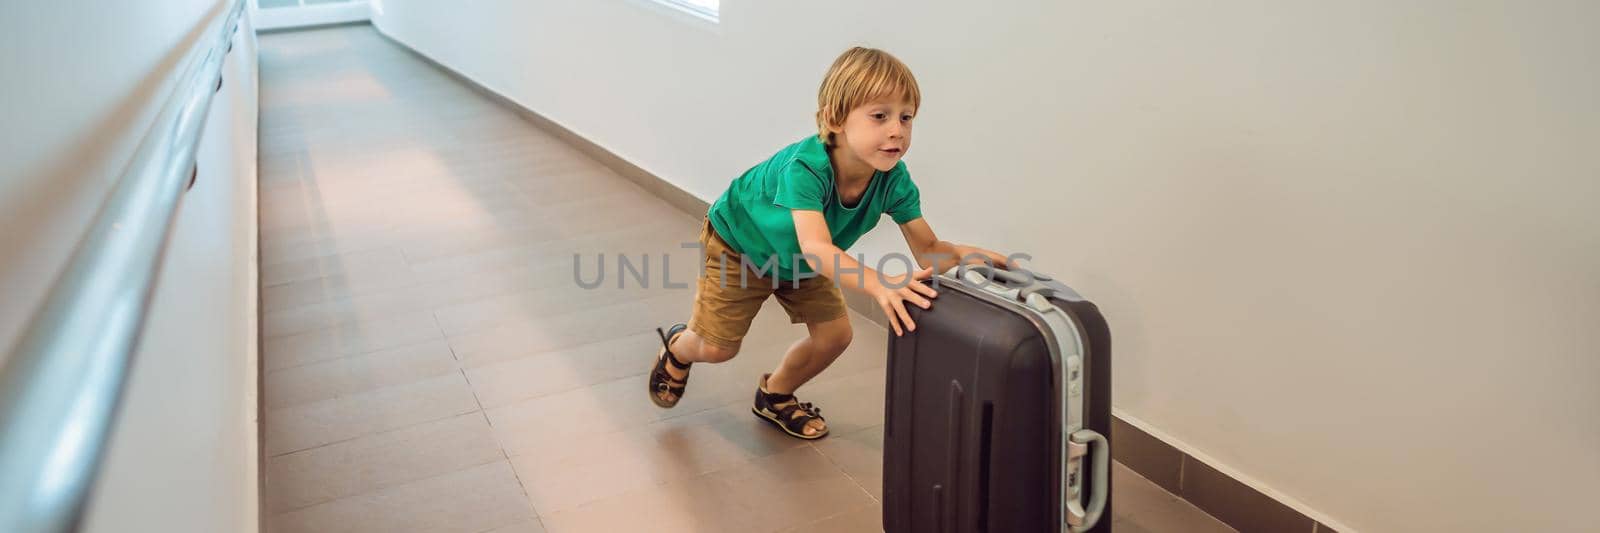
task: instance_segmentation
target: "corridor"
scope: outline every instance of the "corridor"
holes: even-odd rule
[[[724,365],[696,365],[684,403],[667,411],[647,401],[645,376],[660,345],[653,329],[688,320],[697,255],[698,214],[685,213],[363,25],[261,35],[260,173],[265,515],[268,531],[280,532],[879,531],[885,330],[854,314],[855,342],[842,359],[799,393],[825,410],[833,435],[814,443],[783,437],[748,412],[756,382],[804,332],[769,301],[738,358]],[[1118,532],[1232,531],[1118,464],[1115,527]],[[619,275],[619,256],[643,273],[645,281]],[[598,264],[604,283],[588,290],[574,280],[594,281]]]

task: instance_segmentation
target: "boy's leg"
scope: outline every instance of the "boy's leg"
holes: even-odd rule
[[[853,332],[842,296],[838,288],[828,279],[819,277],[802,281],[797,289],[788,284],[776,294],[794,322],[806,323],[809,335],[790,346],[776,370],[763,378],[757,394],[757,413],[779,424],[792,434],[798,431],[801,438],[817,438],[827,433],[827,424],[816,410],[794,397],[795,391],[826,369],[847,349],[853,338]]]
[[[690,366],[695,363],[721,363],[731,359],[738,353],[743,337],[770,291],[763,293],[759,290],[741,289],[731,284],[726,288],[709,287],[703,280],[688,322],[667,329],[666,345],[657,355],[656,367],[669,379],[652,378],[651,390],[657,398],[656,403],[664,407],[674,406],[686,390]],[[718,284],[713,280],[710,285]]]
[[[727,344],[711,341],[697,333],[692,328],[685,331],[672,340],[669,349],[678,360],[687,363],[720,363],[732,359],[738,352],[740,343]]]
[[[791,345],[777,368],[768,378],[767,391],[777,393],[792,393],[833,363],[848,347],[853,337],[853,331],[847,315],[827,322],[807,323],[809,335]]]
[[[770,392],[791,393],[812,379],[839,357],[852,341],[853,335],[846,305],[839,287],[827,278],[820,276],[801,280],[797,285],[792,281],[785,281],[775,294],[793,322],[806,324],[809,335],[791,346],[778,367],[772,374],[767,385]]]
[[[734,357],[757,312],[774,291],[773,282],[766,278],[758,278],[745,271],[739,257],[714,230],[708,220],[703,220],[700,240],[705,256],[695,300],[687,330],[674,339],[670,339],[669,350],[681,361],[689,363],[699,362],[722,363]]]
[[[666,407],[674,406],[686,388],[690,365],[697,362],[721,363],[734,357],[755,315],[773,290],[771,281],[750,276],[748,283],[741,283],[742,264],[710,227],[709,222],[704,222],[700,239],[706,253],[705,264],[698,285],[690,320],[667,330],[666,346],[658,354],[650,385],[657,404]],[[655,376],[654,372],[665,373],[662,377]]]

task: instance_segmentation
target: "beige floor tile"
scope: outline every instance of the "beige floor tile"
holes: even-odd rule
[[[449,338],[450,344],[458,357],[471,367],[533,354],[649,332],[662,325],[652,320],[647,304],[636,301],[576,310],[544,318],[538,321],[521,321],[485,330],[471,332]]]
[[[788,437],[768,428],[751,414],[747,404],[737,404],[643,424],[638,429],[590,435],[550,442],[533,453],[513,457],[513,461],[535,507],[545,514],[563,511],[615,495],[733,467],[802,446],[805,442]]]
[[[496,528],[484,533],[546,533],[546,529],[538,518],[532,518],[516,523]]]
[[[578,389],[630,376],[641,376],[648,372],[648,355],[661,347],[658,337],[653,331],[611,340],[511,359],[466,369],[466,373],[479,400],[485,408],[495,408],[532,398]]]
[[[403,287],[417,283],[417,279],[399,256],[394,255],[400,261],[386,268],[356,275],[339,275],[289,282],[263,287],[261,293],[263,312],[272,312]]]
[[[1105,518],[1113,520],[1113,529],[1119,532],[1154,533],[1173,531],[1200,533],[1230,533],[1236,531],[1187,502],[1178,498],[1119,463],[1113,463],[1112,471],[1113,501],[1113,516]]]
[[[315,251],[324,253],[357,251],[368,243],[337,238],[349,235],[358,235],[388,227],[398,222],[392,217],[392,213],[373,207],[345,210],[327,210],[321,206],[285,204],[262,209],[263,254],[272,256],[274,262],[291,259],[283,255],[304,254]],[[299,236],[319,238],[296,241],[278,241],[284,236]]]
[[[613,286],[583,287],[571,282],[538,288],[436,309],[436,316],[443,331],[448,336],[455,336],[511,323],[537,322],[544,317],[565,314],[577,309],[591,308],[640,300],[653,294],[647,289],[629,285],[619,289]]]
[[[270,458],[267,467],[270,509],[273,513],[287,511],[410,482],[430,478],[505,459],[482,413],[474,412],[325,446]]]
[[[287,221],[264,228],[263,249],[286,254],[309,246],[315,251],[345,248],[376,243],[390,245],[420,239],[491,232],[533,224],[544,215],[520,196],[521,192],[509,190],[491,198],[474,198],[471,191],[456,191],[454,195],[466,197],[450,199],[439,199],[452,195],[446,191],[420,192],[413,196],[403,196],[386,199],[369,199],[359,208],[373,210],[366,214],[342,214],[340,219],[313,218]]]
[[[610,172],[590,161],[576,162],[572,169],[552,172],[538,179],[523,179],[511,178],[517,187],[533,204],[541,206],[554,206],[614,195],[641,195],[645,193],[638,185]]]
[[[387,387],[412,383],[426,379],[457,372],[459,365],[442,339],[423,343],[268,372],[263,376],[264,388],[263,400],[268,409],[275,409],[357,394]]]
[[[485,298],[527,290],[559,286],[567,282],[571,275],[570,259],[564,262],[557,260],[530,261],[526,264],[505,269],[466,274],[426,282],[406,289],[423,295],[432,309],[471,302]]]
[[[564,237],[558,224],[553,220],[535,219],[498,227],[491,231],[463,232],[432,232],[405,236],[398,242],[409,261],[421,263],[465,255],[469,255],[512,246],[558,241]]]
[[[810,447],[800,447],[736,467],[600,500],[571,510],[544,515],[549,531],[610,531],[649,526],[664,531],[778,531],[812,522],[820,515],[835,515],[873,503],[871,499]]]
[[[443,338],[432,313],[427,311],[409,311],[355,323],[347,323],[328,328],[282,337],[263,339],[263,364],[267,372],[331,359],[420,343]]]
[[[383,321],[398,313],[414,311],[429,311],[440,298],[429,298],[440,292],[450,295],[457,295],[456,284],[441,290],[430,290],[439,282],[425,283],[418,284],[279,310],[264,312],[263,317],[263,336],[267,338],[287,337],[354,323]]]
[[[814,447],[838,467],[860,487],[878,501],[882,501],[883,437],[883,426],[846,433],[832,433],[827,437],[813,443]]]
[[[300,198],[293,202],[264,203],[261,208],[262,218],[263,246],[271,245],[271,251],[284,251],[280,246],[291,244],[286,238],[301,238],[296,244],[309,243],[313,237],[331,237],[372,229],[397,222],[387,212],[372,205],[367,205],[343,209],[335,209],[319,204],[315,198]],[[311,178],[291,182],[280,182],[275,185],[265,186],[265,193],[279,193],[307,187],[326,186],[326,179]]]
[[[811,447],[802,447],[775,455],[770,460],[754,461],[742,467],[710,474],[731,495],[737,508],[750,510],[739,517],[745,530],[777,530],[810,522],[818,516],[831,516],[872,502],[871,498]]]
[[[567,212],[554,221],[564,236],[574,237],[635,226],[667,223],[674,224],[692,223],[700,218],[680,212],[664,201],[655,198],[642,191],[634,192],[630,191],[585,201],[561,204],[550,209]]]
[[[315,205],[329,211],[337,209],[342,212],[372,208],[376,206],[404,205],[414,207],[440,207],[435,213],[473,205],[517,205],[525,207],[533,204],[520,198],[522,190],[501,178],[473,173],[455,172],[438,164],[436,155],[430,152],[413,149],[387,152],[374,159],[347,162],[351,167],[364,169],[366,178],[327,182],[302,182],[293,186],[278,187],[264,193],[262,199],[263,209],[292,206]],[[425,174],[400,175],[379,167],[392,160],[404,160],[400,163],[440,167]],[[419,161],[417,155],[427,160]]]
[[[382,277],[391,275],[396,271],[405,272],[409,270],[404,258],[397,249],[381,249],[372,251],[263,265],[261,274],[263,286],[274,286],[293,282],[332,277],[360,278],[370,276]]]
[[[421,281],[411,285],[376,291],[288,309],[268,312],[264,316],[264,330],[270,336],[288,336],[347,324],[384,319],[397,313],[409,311],[430,311],[462,305],[524,291],[573,285],[571,257],[531,259],[525,263],[505,263],[497,270],[486,268],[473,272],[451,273],[432,273],[417,276]]]
[[[536,466],[530,463],[549,463],[536,456],[521,456],[512,458],[533,506],[545,514],[563,511],[604,498],[713,470],[727,467],[744,461],[737,449],[711,438],[708,434],[694,433],[693,459],[686,459],[673,456],[657,446],[653,440],[635,433],[622,433],[614,440],[585,439],[591,446],[584,456],[560,463]]]
[[[609,531],[647,529],[654,531],[737,531],[744,532],[777,531],[811,522],[818,516],[832,516],[873,502],[812,448],[801,446],[761,460],[675,482],[646,488],[593,502],[570,510],[546,514],[542,516],[549,531]]]
[[[507,451],[511,456],[543,454],[554,448],[566,446],[568,441],[606,433],[631,430],[652,423],[696,415],[738,404],[747,412],[754,392],[754,381],[745,376],[709,368],[704,372],[691,378],[692,388],[674,409],[662,409],[649,402],[647,381],[643,373],[579,389],[518,402],[488,411],[496,431]]]
[[[397,247],[403,238],[402,228],[393,222],[350,229],[321,227],[308,231],[279,231],[263,226],[261,233],[261,248],[263,265],[322,259],[340,255],[346,255]]]
[[[532,398],[486,411],[493,428],[509,455],[532,453],[555,442],[599,434],[624,431],[656,419],[661,415],[646,396],[646,383],[642,377],[630,377],[606,382],[565,392]]]
[[[587,261],[601,254],[613,255],[617,253],[637,254],[677,245],[671,239],[687,232],[671,226],[632,226],[617,231],[581,237],[534,242],[506,241],[503,245],[490,247],[479,251],[430,259],[410,258],[413,271],[422,279],[436,280],[478,275],[537,265],[562,266],[562,275],[554,278],[562,283],[573,283],[573,259],[575,255]],[[689,275],[691,265],[673,263],[674,272],[683,272],[673,280],[681,282],[692,279]],[[693,241],[691,236],[684,241]]]
[[[416,382],[333,399],[267,411],[266,416],[266,438],[265,453],[269,457],[312,448],[429,421],[476,411],[478,406],[463,376],[458,372]]]
[[[881,505],[875,503],[866,505],[808,524],[793,529],[785,530],[785,533],[882,533],[882,510]]]
[[[713,492],[718,489],[706,476],[698,476],[680,482],[637,490],[590,503],[574,509],[540,516],[547,530],[553,533],[578,533],[620,531],[648,531],[658,533],[710,533],[742,531],[732,509]]]
[[[278,515],[273,518],[277,533],[474,533],[507,526],[522,526],[535,516],[524,496],[509,463],[499,461],[451,473],[341,499]]]
[[[286,202],[262,206],[261,211],[262,220],[261,225],[263,254],[278,254],[296,250],[293,246],[308,245],[315,242],[315,237],[329,237],[340,232],[355,232],[387,226],[395,222],[388,212],[371,205],[362,206],[348,210],[333,210],[307,199],[307,202],[295,203]],[[278,242],[277,238],[290,234],[312,237],[292,242]]]

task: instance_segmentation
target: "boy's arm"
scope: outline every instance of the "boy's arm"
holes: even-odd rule
[[[877,271],[864,266],[835,245],[823,214],[819,211],[791,210],[801,252],[812,269],[843,287],[860,291],[872,296],[884,312],[897,335],[902,334],[901,323],[905,324],[905,330],[914,330],[915,326],[905,309],[904,302],[910,302],[925,309],[931,306],[929,299],[937,294],[930,286],[916,281],[930,278],[932,271],[926,268],[914,273],[885,278]]]
[[[906,241],[920,267],[929,268],[934,272],[944,272],[961,262],[967,264],[979,264],[986,263],[1006,270],[1013,266],[1007,257],[991,250],[939,240],[925,219],[919,217],[900,226]]]

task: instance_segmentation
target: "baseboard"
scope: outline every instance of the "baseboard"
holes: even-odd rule
[[[1261,532],[1331,533],[1335,530],[1225,474],[1118,416],[1114,416],[1111,439],[1114,459],[1175,495],[1186,500],[1230,526],[1244,533]],[[685,212],[695,216],[703,215],[710,207],[706,201],[510,98],[464,75],[377,29],[379,34],[460,82],[522,116],[538,127],[577,148],[590,157]],[[864,295],[843,290],[848,307],[881,327],[889,328],[886,319],[873,301]]]
[[[1143,429],[1144,422],[1114,412],[1111,439],[1114,459],[1176,496],[1187,501],[1240,532],[1297,532],[1330,533],[1349,528],[1336,528],[1314,519],[1291,506],[1270,496],[1216,467]]]

